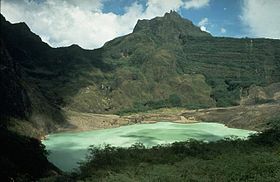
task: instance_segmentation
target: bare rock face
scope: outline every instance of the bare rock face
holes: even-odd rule
[[[241,105],[252,105],[268,103],[275,103],[280,102],[280,83],[274,83],[264,87],[252,85],[248,90],[248,95],[243,97],[241,100]]]
[[[272,104],[264,104],[254,105],[242,106],[238,106],[223,108],[218,108],[204,109],[188,111],[183,113],[182,115],[189,119],[193,119],[197,121],[212,122],[218,122],[223,123],[228,126],[231,127],[252,130],[261,131],[268,128],[268,121],[272,119],[279,118],[280,116],[280,103],[274,103]]]
[[[133,31],[133,33],[139,33],[147,35],[147,36],[152,35],[157,36],[159,39],[167,41],[180,41],[180,39],[183,39],[189,37],[211,37],[211,34],[208,33],[200,30],[200,28],[196,26],[190,21],[186,19],[184,19],[178,14],[174,11],[170,11],[169,13],[164,13],[166,14],[162,17],[157,17],[151,20],[138,20],[138,21]]]
[[[55,173],[59,171],[47,161],[43,148],[38,140],[30,138],[35,133],[43,134],[70,126],[82,129],[111,127],[126,124],[145,122],[151,120],[170,119],[185,123],[195,120],[208,121],[219,121],[231,126],[250,129],[262,129],[265,119],[276,116],[280,113],[278,103],[280,96],[280,40],[246,38],[242,39],[213,37],[208,32],[203,32],[190,21],[182,18],[175,12],[171,12],[162,17],[157,17],[151,20],[139,20],[132,34],[114,39],[106,43],[102,48],[94,50],[85,50],[77,45],[59,48],[52,48],[41,40],[39,36],[31,32],[25,23],[10,24],[1,14],[0,19],[0,57],[0,136],[1,144],[5,150],[0,149],[0,172],[11,177],[17,176],[21,181],[34,181],[38,178],[44,176],[46,172]],[[96,115],[96,113],[116,113],[120,114],[169,107],[182,107],[190,109],[197,109],[185,113],[181,116],[157,115],[151,115],[127,117]],[[227,107],[225,108],[201,109],[210,107]],[[69,109],[71,113],[66,113],[64,108]],[[241,102],[243,106],[238,106]]]

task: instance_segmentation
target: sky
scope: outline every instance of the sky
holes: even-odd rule
[[[191,20],[194,24],[200,27],[202,31],[206,31],[210,33],[214,36],[235,37],[259,37],[280,39],[280,0],[1,0],[1,12],[10,23],[25,22],[33,32],[40,36],[42,39],[53,47],[69,46],[73,44],[77,44],[86,49],[93,49],[101,47],[104,43],[117,37],[131,33],[138,19],[151,19],[157,16],[162,16],[167,12],[174,10],[184,18]]]

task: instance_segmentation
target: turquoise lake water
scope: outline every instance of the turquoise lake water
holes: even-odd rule
[[[70,171],[79,166],[77,162],[84,160],[86,156],[88,147],[91,145],[99,145],[110,144],[114,146],[128,147],[137,142],[142,142],[145,146],[150,147],[160,144],[165,144],[177,141],[184,141],[189,139],[193,139],[209,141],[213,141],[233,136],[244,138],[250,135],[253,131],[229,128],[222,124],[214,123],[201,123],[183,124],[168,122],[159,122],[152,124],[138,124],[118,127],[118,128],[105,129],[79,132],[67,132],[52,134],[48,135],[46,140],[42,141],[48,151],[50,151],[48,158],[51,162],[64,171]]]

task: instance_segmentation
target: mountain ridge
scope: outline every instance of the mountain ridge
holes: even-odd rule
[[[185,117],[205,121],[214,120],[231,126],[264,129],[268,121],[274,117],[279,118],[280,82],[280,40],[245,38],[241,39],[214,37],[196,27],[191,23],[179,17],[172,11],[164,17],[141,21],[143,25],[139,30],[139,24],[133,33],[109,41],[102,48],[91,50],[86,50],[76,45],[58,48],[53,48],[41,40],[39,36],[31,32],[26,23],[10,24],[1,14],[0,61],[0,137],[3,147],[0,158],[1,168],[0,172],[1,179],[35,181],[40,177],[55,176],[61,173],[58,169],[47,161],[46,152],[40,141],[44,135],[63,129],[73,129],[75,124],[71,125],[69,120],[74,119],[85,127],[85,122],[93,125],[99,121],[104,126],[116,126],[116,120],[119,116],[109,119],[100,115],[94,118],[94,113],[109,114],[113,113],[121,115],[132,112],[137,113],[154,109],[174,107],[186,108],[190,112],[178,113],[175,117]],[[121,119],[131,118],[128,122],[136,123],[143,120],[146,116],[138,114]],[[169,118],[163,109],[162,118]],[[191,27],[188,31],[184,27]],[[149,117],[156,117],[152,113]],[[212,109],[197,110],[204,108]],[[258,115],[263,113],[262,118]]]
[[[85,50],[76,45],[58,48],[52,48],[41,40],[39,36],[31,32],[26,24],[9,24],[1,14],[1,50],[9,54],[10,59],[1,54],[6,61],[2,63],[4,67],[8,67],[9,76],[1,70],[3,77],[11,85],[20,85],[19,92],[26,93],[22,96],[11,92],[12,86],[3,86],[5,93],[1,94],[6,103],[14,103],[13,98],[25,98],[29,101],[19,103],[26,111],[19,111],[19,115],[23,116],[37,127],[49,132],[55,129],[59,125],[67,125],[63,109],[64,108],[80,112],[105,113],[113,113],[134,112],[163,107],[178,107],[197,108],[239,105],[242,97],[246,97],[248,91],[252,85],[264,86],[280,81],[280,75],[276,70],[280,70],[279,57],[280,47],[279,40],[263,39],[251,39],[247,38],[241,39],[212,37],[209,33],[203,32],[189,21],[182,18],[175,12],[171,12],[151,20],[139,20],[131,34],[116,38],[106,43],[102,48],[91,50]],[[13,70],[13,64],[17,65],[20,75],[17,79],[11,77],[15,74]],[[18,117],[18,115],[12,112],[1,114],[7,117]],[[16,110],[15,106],[10,105],[11,111]],[[0,106],[5,109],[5,104]]]
[[[164,13],[166,14],[162,17],[157,17],[150,20],[138,20],[133,30],[133,33],[141,32],[141,31],[146,33],[147,34],[158,34],[160,35],[163,31],[163,34],[166,34],[166,32],[173,33],[174,35],[172,37],[176,38],[175,34],[179,33],[179,36],[212,36],[208,33],[200,30],[200,28],[196,26],[189,20],[183,18],[178,14],[174,11],[170,11],[169,13]]]

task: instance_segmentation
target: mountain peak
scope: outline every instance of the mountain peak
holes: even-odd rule
[[[171,10],[170,12],[165,13],[163,17],[156,17],[150,20],[145,19],[141,20],[138,20],[138,21],[133,31],[134,33],[139,32],[141,32],[147,34],[151,34],[162,37],[163,36],[170,36],[170,34],[173,38],[175,34],[181,34],[179,35],[198,37],[207,36],[211,36],[209,33],[201,31],[199,27],[195,26],[191,21],[183,18],[175,11]]]
[[[180,18],[181,20],[181,17],[176,11],[172,10],[169,11],[171,12],[166,12],[164,15],[164,17],[169,18]]]

